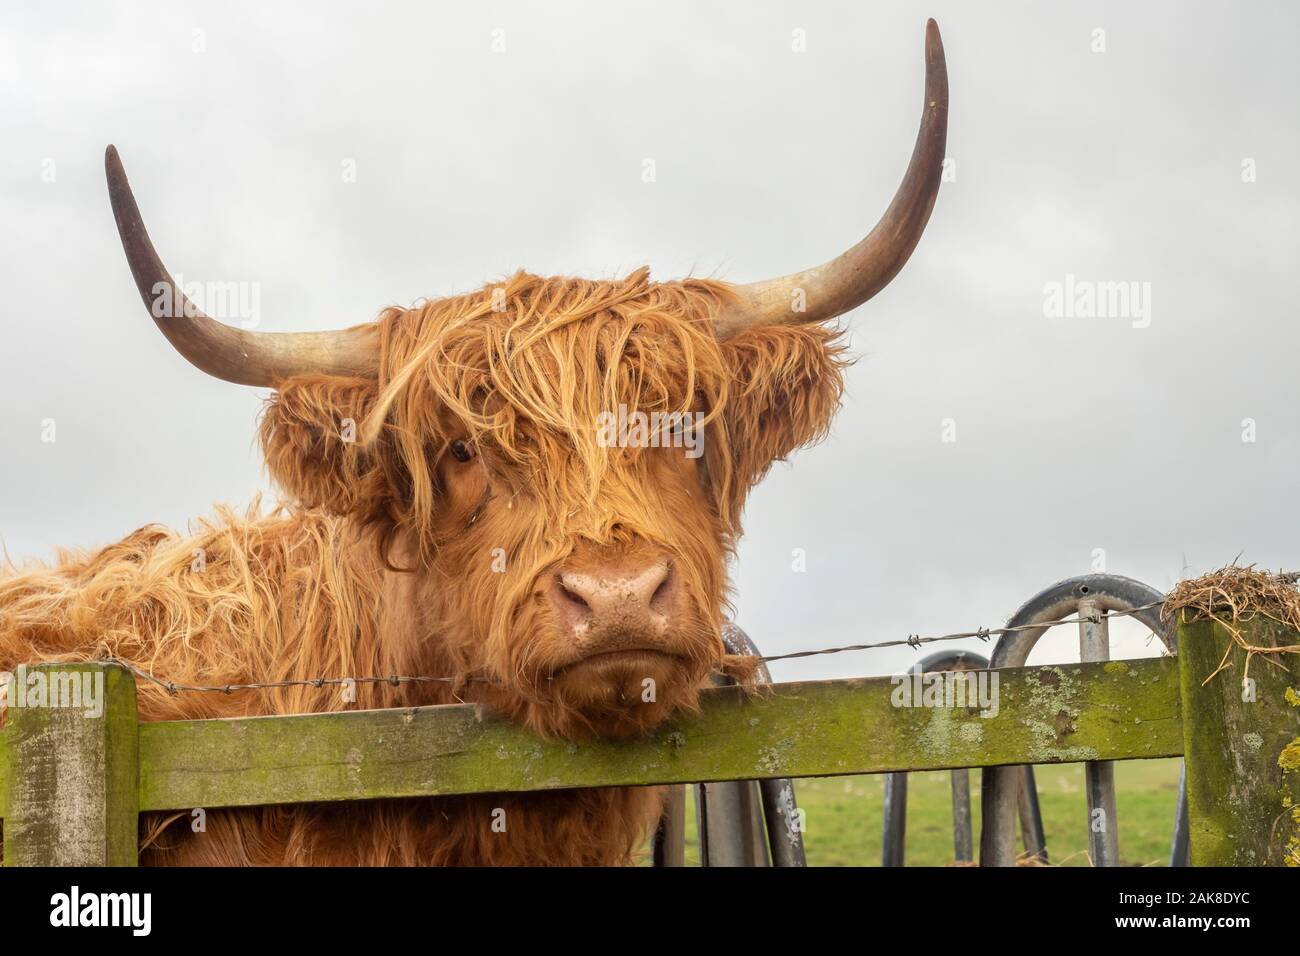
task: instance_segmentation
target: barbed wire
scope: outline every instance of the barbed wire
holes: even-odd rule
[[[100,659],[100,663],[121,666],[140,678],[163,688],[172,696],[190,692],[231,694],[238,691],[310,687],[370,685],[386,684],[395,687],[408,683],[443,683],[451,685],[463,685],[469,683],[494,683],[488,678],[473,676],[454,677],[446,676],[404,675],[297,679],[205,685],[187,684],[165,680],[134,663],[120,658],[110,656]],[[905,646],[915,649],[930,643],[976,638],[986,642],[994,637],[1022,631],[1046,629],[1054,626],[1075,623],[1100,623],[1104,616],[1119,617],[1133,615],[1162,606],[1163,600],[1124,610],[1110,610],[1049,622],[994,628],[987,628],[928,637],[913,634],[904,639],[849,645],[758,657],[764,663],[818,656]]]
[[[1164,602],[1159,601],[1124,610],[1111,610],[1099,613],[1049,622],[1044,622],[990,629],[982,628],[977,630],[930,637],[911,635],[905,639],[835,647],[818,650],[803,651],[760,657],[763,663],[854,651],[869,650],[907,645],[916,648],[929,643],[974,638],[978,638],[986,642],[993,636],[1000,636],[1021,631],[1046,629],[1054,626],[1075,623],[1100,623],[1103,615],[1116,616],[1129,616],[1162,606]]]

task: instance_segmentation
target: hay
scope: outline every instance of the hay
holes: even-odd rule
[[[1235,646],[1246,653],[1243,680],[1248,674],[1251,661],[1256,654],[1265,655],[1263,659],[1289,673],[1289,669],[1277,657],[1283,654],[1300,654],[1300,644],[1264,646],[1250,644],[1236,625],[1262,618],[1273,621],[1292,631],[1300,631],[1300,572],[1278,573],[1257,570],[1252,566],[1229,566],[1194,579],[1179,582],[1167,596],[1160,616],[1167,621],[1180,611],[1184,622],[1211,620],[1220,623],[1232,637],[1219,666],[1203,683],[1207,683],[1221,671],[1233,666],[1229,659]]]

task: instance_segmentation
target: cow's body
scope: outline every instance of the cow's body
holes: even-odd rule
[[[66,555],[52,568],[31,567],[0,579],[0,672],[30,661],[82,661],[114,656],[173,682],[205,685],[330,677],[451,674],[453,665],[417,613],[416,578],[383,569],[351,521],[309,511],[248,519],[227,513],[188,536],[149,526],[92,555]],[[659,792],[652,788],[612,788],[555,794],[423,799],[206,812],[206,832],[193,833],[190,814],[147,814],[141,821],[142,863],[167,865],[608,864],[630,862],[658,812]],[[140,719],[163,720],[282,714],[474,701],[477,689],[471,684],[457,688],[442,683],[358,684],[353,703],[338,686],[170,694],[154,683],[138,683]]]

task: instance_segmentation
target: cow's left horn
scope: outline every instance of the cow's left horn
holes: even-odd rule
[[[905,177],[883,217],[871,232],[855,246],[830,262],[792,275],[736,287],[741,302],[724,310],[715,321],[715,333],[721,340],[753,326],[804,324],[831,319],[859,306],[886,286],[908,260],[928,222],[940,184],[945,150],[948,107],[948,84],[943,47],[936,21],[927,21],[925,103],[917,140]]]
[[[376,377],[378,364],[377,351],[371,335],[361,329],[305,333],[259,333],[227,326],[203,313],[184,297],[158,256],[147,233],[116,149],[111,145],[106,149],[105,164],[110,198],[120,237],[138,290],[154,321],[173,346],[191,363],[208,374],[233,383],[256,386],[274,386],[291,376],[316,373],[356,377]]]

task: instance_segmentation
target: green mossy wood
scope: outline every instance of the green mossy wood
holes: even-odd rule
[[[146,723],[139,726],[139,810],[180,809],[463,793],[828,775],[1007,764],[1176,756],[1183,749],[1175,661],[1157,660],[1001,670],[998,713],[985,719],[976,708],[894,707],[892,680],[881,678],[783,684],[752,697],[733,687],[705,691],[701,716],[676,719],[645,740],[574,743],[542,740],[471,705],[239,719]],[[35,752],[20,739],[29,726],[20,721],[9,728],[9,751],[22,757]],[[27,787],[26,771],[9,773],[11,789]]]
[[[1231,641],[1229,631],[1216,621],[1180,624],[1178,641],[1189,808],[1189,844],[1191,863],[1198,866],[1300,865],[1300,696],[1300,677],[1296,674],[1299,658],[1284,655],[1277,659],[1290,669],[1290,674],[1258,655],[1251,662],[1249,676],[1254,683],[1248,694],[1243,687],[1245,652],[1233,647],[1232,666],[1203,683],[1218,668]],[[1297,633],[1267,620],[1236,624],[1250,644],[1258,646],[1296,645]]]
[[[0,792],[4,814],[4,863],[8,866],[134,866],[137,860],[138,728],[134,678],[120,668],[95,665],[45,665],[29,668],[28,674],[57,692],[64,706],[15,706],[12,696],[5,713],[5,746],[0,754],[6,786]]]
[[[974,709],[894,707],[890,678],[782,684],[753,697],[734,687],[706,690],[700,716],[674,720],[643,741],[545,742],[470,705],[288,717],[143,724],[140,731],[141,809],[175,809],[463,793],[827,775],[985,765],[1172,756],[1182,749],[1176,667],[1171,659],[1000,671],[1000,711],[985,719]]]

